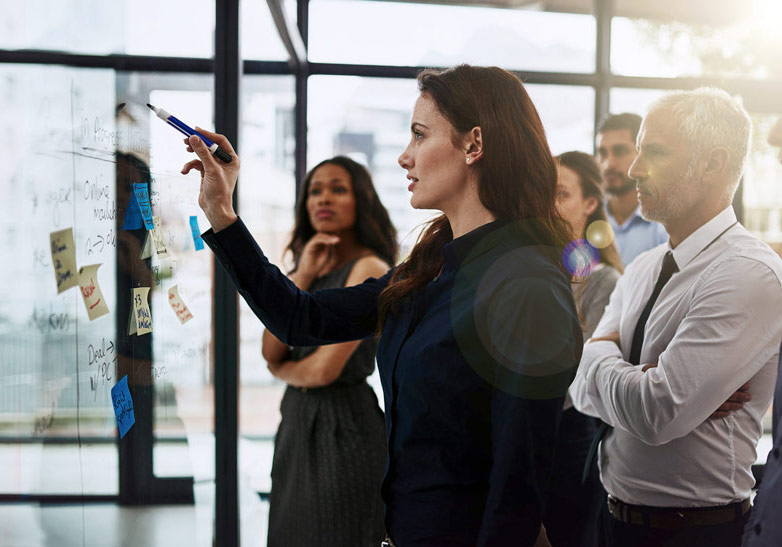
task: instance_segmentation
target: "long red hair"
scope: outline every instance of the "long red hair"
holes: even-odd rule
[[[434,101],[440,113],[451,123],[456,137],[462,135],[477,127],[481,127],[483,140],[483,157],[473,168],[477,170],[478,193],[481,203],[499,219],[533,221],[526,224],[537,242],[561,251],[569,240],[569,228],[556,209],[557,168],[550,151],[539,115],[519,78],[501,68],[462,65],[445,70],[423,70],[418,76],[419,92]],[[380,294],[378,304],[380,330],[388,314],[395,312],[394,304],[422,288],[438,274],[443,264],[442,246],[453,239],[452,227],[444,214],[433,220],[423,232],[406,260],[396,269],[387,286]]]

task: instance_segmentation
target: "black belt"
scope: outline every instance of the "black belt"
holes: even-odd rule
[[[625,523],[659,529],[674,530],[696,527],[712,526],[740,520],[750,510],[750,499],[721,506],[685,508],[667,508],[633,505],[625,503],[609,494],[608,499],[608,508],[611,515],[618,520]]]

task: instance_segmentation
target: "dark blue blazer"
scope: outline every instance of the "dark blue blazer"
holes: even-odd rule
[[[773,406],[773,419],[772,423],[773,447],[768,455],[761,484],[745,532],[743,545],[747,547],[782,547],[782,394],[782,349],[781,347],[780,360]]]
[[[549,481],[554,442],[565,393],[578,365],[582,345],[581,332],[568,280],[556,264],[560,256],[536,241],[536,227],[498,221],[479,228],[445,245],[442,273],[416,294],[400,301],[385,322],[376,356],[384,393],[389,454],[383,488],[388,533],[398,546],[532,546],[538,533]],[[236,284],[244,299],[272,333],[289,345],[320,345],[374,336],[378,324],[377,299],[393,272],[356,286],[309,293],[297,289],[285,275],[267,261],[241,220],[216,234],[208,231],[203,237]]]

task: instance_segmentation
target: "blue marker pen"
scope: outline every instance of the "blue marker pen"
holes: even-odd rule
[[[161,119],[179,131],[187,136],[196,135],[202,140],[213,154],[215,156],[226,163],[230,163],[233,157],[225,150],[221,148],[207,137],[187,125],[161,108],[157,108],[147,102],[147,106]]]

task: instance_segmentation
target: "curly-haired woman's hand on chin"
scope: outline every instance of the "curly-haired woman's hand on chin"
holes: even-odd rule
[[[306,290],[315,278],[322,276],[331,271],[336,264],[336,254],[333,247],[341,240],[338,236],[319,232],[313,235],[308,241],[303,248],[299,262],[295,271],[290,277],[300,289]]]

